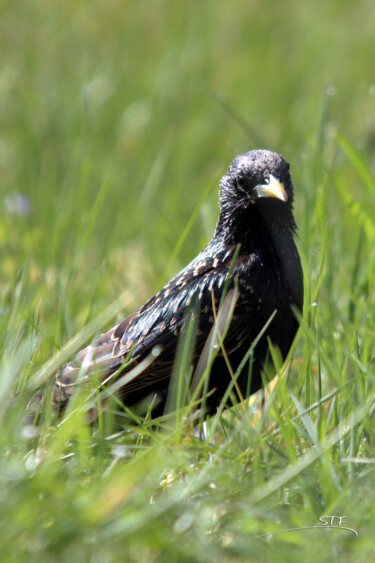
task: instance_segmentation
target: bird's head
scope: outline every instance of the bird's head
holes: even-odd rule
[[[227,175],[223,177],[221,184],[221,198],[234,197],[237,203],[244,205],[254,204],[259,200],[263,198],[270,198],[279,200],[285,203],[290,203],[293,199],[293,187],[289,171],[289,165],[282,156],[275,152],[264,150],[255,150],[240,155],[234,159],[229,168]]]
[[[244,220],[258,212],[277,222],[278,217],[285,219],[285,215],[291,214],[293,198],[293,185],[289,171],[289,165],[279,153],[266,150],[254,150],[237,156],[230,165],[228,172],[221,180],[220,200],[221,210],[218,227],[230,224],[232,229],[237,219],[241,220],[242,226]]]

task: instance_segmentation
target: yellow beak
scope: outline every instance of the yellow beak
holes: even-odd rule
[[[284,202],[288,202],[288,196],[282,183],[281,183],[271,174],[269,178],[269,183],[256,186],[254,189],[257,198],[270,197],[279,199]]]

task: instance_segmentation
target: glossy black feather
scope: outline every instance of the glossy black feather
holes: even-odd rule
[[[126,357],[134,360],[129,369],[147,357],[156,346],[162,351],[151,365],[121,390],[122,399],[129,406],[152,393],[158,393],[164,403],[175,356],[179,336],[182,329],[187,308],[194,306],[199,309],[197,338],[193,357],[196,364],[212,327],[214,319],[213,303],[217,312],[225,284],[229,289],[238,283],[239,295],[225,341],[225,348],[234,371],[254,340],[275,312],[275,316],[255,349],[250,392],[256,391],[262,384],[261,373],[268,351],[268,337],[279,350],[285,359],[299,326],[292,308],[303,309],[303,281],[301,264],[294,240],[296,228],[292,213],[293,187],[289,172],[289,166],[281,156],[270,151],[253,151],[236,157],[221,182],[219,219],[213,238],[199,255],[139,310],[102,335],[94,346],[89,346],[80,352],[77,357],[57,374],[53,395],[53,403],[60,408],[64,408],[73,390],[92,373],[104,379],[120,368]],[[230,376],[223,355],[219,353],[211,370],[210,389],[214,391],[208,399],[208,408],[212,413],[218,405],[230,381]],[[241,392],[244,396],[248,388],[249,367],[245,366],[238,381]],[[269,197],[268,186],[275,179],[283,186],[277,196]]]

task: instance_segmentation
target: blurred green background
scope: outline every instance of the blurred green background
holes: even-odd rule
[[[199,251],[212,235],[218,214],[218,182],[235,155],[254,148],[268,148],[282,153],[290,163],[295,186],[295,206],[307,289],[306,330],[297,343],[297,356],[302,359],[293,391],[307,408],[325,392],[338,388],[356,375],[366,373],[366,384],[346,396],[318,426],[334,428],[371,393],[374,325],[375,159],[375,4],[369,0],[204,1],[176,2],[169,0],[47,1],[2,0],[0,8],[0,265],[2,354],[0,396],[3,405],[1,446],[3,471],[0,476],[3,561],[194,561],[259,561],[290,558],[294,548],[296,560],[372,561],[374,555],[370,532],[375,520],[370,514],[371,498],[362,493],[375,483],[367,464],[362,492],[353,491],[357,465],[346,466],[337,457],[335,469],[326,464],[323,484],[318,471],[306,481],[311,490],[324,490],[319,500],[287,502],[281,486],[274,500],[277,509],[252,512],[251,524],[245,519],[254,507],[250,502],[229,510],[236,525],[221,518],[238,482],[243,495],[279,472],[280,466],[270,458],[264,473],[251,474],[253,461],[230,477],[225,462],[216,477],[221,484],[211,507],[190,498],[200,524],[189,540],[192,523],[168,497],[177,501],[193,462],[160,456],[160,471],[148,460],[143,467],[154,471],[139,502],[134,544],[130,541],[132,516],[118,508],[96,513],[97,483],[113,461],[111,451],[78,455],[91,432],[82,422],[76,465],[63,464],[71,429],[56,438],[53,430],[44,427],[39,441],[30,443],[20,431],[23,403],[9,411],[8,393],[23,390],[25,380],[90,320],[127,289],[133,300],[118,318],[137,308]],[[249,550],[245,542],[235,549],[237,531],[248,529],[251,536],[283,526],[306,525],[328,510],[335,510],[337,498],[362,531],[357,544],[336,542],[326,534],[307,546],[307,536]],[[154,486],[171,472],[178,488],[147,513]],[[341,457],[360,455],[364,428],[353,427],[348,452],[341,442]],[[300,455],[301,441],[292,434],[283,434],[277,447],[284,452],[288,436],[290,452]],[[366,428],[364,455],[373,460],[374,433]],[[38,474],[39,463],[27,462],[39,449],[49,458]],[[139,468],[123,459],[124,467],[135,484]],[[240,441],[228,464],[239,464],[240,451],[249,447]],[[267,444],[261,431],[253,455]],[[308,307],[319,296],[318,313]],[[291,399],[279,392],[280,404]],[[196,471],[210,472],[203,462]],[[124,490],[119,471],[117,487]]]
[[[337,129],[357,147],[372,148],[374,143],[375,74],[371,53],[375,34],[375,10],[372,2],[197,2],[181,3],[164,1],[116,2],[12,2],[2,2],[1,33],[1,120],[0,173],[3,193],[20,192],[30,197],[30,215],[23,221],[13,216],[3,221],[3,240],[9,252],[3,262],[4,281],[14,268],[11,255],[20,261],[33,259],[37,267],[60,269],[72,260],[78,232],[86,230],[91,210],[103,183],[109,183],[85,251],[95,273],[107,259],[103,275],[115,275],[117,293],[127,264],[126,249],[140,245],[139,262],[150,263],[151,275],[164,275],[166,259],[208,185],[213,187],[177,259],[183,265],[211,235],[218,214],[216,183],[235,155],[258,146],[282,152],[292,165],[301,235],[308,236],[313,207],[304,216],[301,224],[306,164],[323,136],[329,137]],[[4,234],[12,227],[12,240]],[[122,268],[112,261],[123,260]]]

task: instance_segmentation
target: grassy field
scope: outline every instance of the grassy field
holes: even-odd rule
[[[0,562],[112,562],[375,561],[374,395],[375,307],[375,75],[374,71],[375,9],[373,1],[215,1],[178,3],[171,0],[3,1],[0,8],[0,176],[1,180],[0,223],[1,354],[0,359]],[[218,181],[236,154],[255,148],[271,148],[288,159],[295,185],[295,213],[299,229],[299,246],[305,273],[305,313],[291,361],[284,366],[261,407],[258,397],[208,421],[205,436],[200,439],[181,415],[164,423],[160,431],[146,419],[128,415],[119,425],[111,409],[91,427],[87,423],[81,394],[63,419],[56,421],[47,406],[39,426],[24,425],[24,411],[35,389],[42,381],[47,395],[54,370],[85,341],[138,307],[200,250],[214,231],[218,210]],[[337,528],[313,529],[322,516],[347,516],[340,524],[357,532]]]

